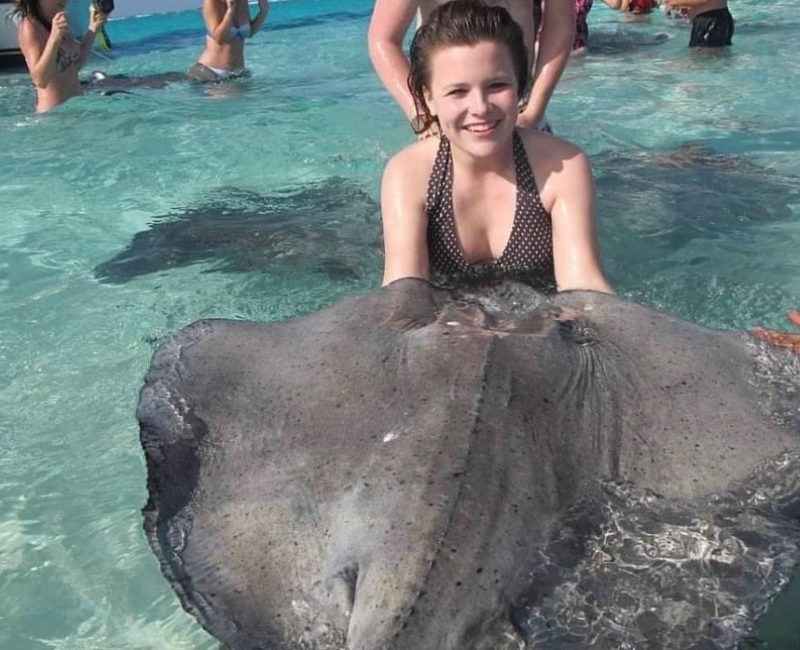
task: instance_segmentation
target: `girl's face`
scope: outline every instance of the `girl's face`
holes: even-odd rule
[[[510,140],[515,128],[518,111],[518,90],[513,62],[508,46],[492,41],[482,41],[473,46],[448,46],[434,51],[430,61],[430,88],[425,88],[425,99],[432,114],[437,116],[442,131],[454,145],[479,158],[493,155]]]

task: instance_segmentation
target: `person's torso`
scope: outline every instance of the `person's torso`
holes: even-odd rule
[[[701,5],[689,8],[689,18],[693,19],[697,16],[703,13],[715,10],[727,8],[727,0],[709,0]]]
[[[70,98],[82,93],[78,74],[81,66],[81,43],[70,35],[65,35],[60,41],[56,49],[54,73],[49,83],[43,87],[37,87],[37,111],[41,112],[49,110]],[[36,31],[37,38],[43,51],[50,36],[49,26],[44,25],[34,18],[28,18]]]
[[[553,259],[552,226],[550,216],[543,206],[523,142],[519,134],[515,134],[513,145],[515,180],[512,198],[504,188],[499,188],[493,201],[484,202],[485,215],[478,214],[474,204],[471,210],[467,207],[473,202],[464,188],[456,193],[450,144],[445,137],[440,142],[429,181],[426,202],[428,252],[432,278],[437,282],[447,284],[478,284],[509,279],[519,280],[545,291],[555,291],[555,279]]]
[[[250,22],[249,9],[247,3],[243,1],[238,4],[232,27],[225,43],[221,44],[207,35],[206,40],[206,48],[198,61],[203,64],[212,68],[230,71],[237,71],[244,68],[244,40],[250,36]],[[222,0],[221,4],[226,4]]]

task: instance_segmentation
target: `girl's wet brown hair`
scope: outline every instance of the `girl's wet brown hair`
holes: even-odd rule
[[[20,16],[21,18],[36,17],[39,12],[38,4],[38,0],[14,0],[14,7],[13,14]]]
[[[522,30],[505,8],[486,6],[478,0],[453,0],[435,9],[416,33],[412,41],[409,54],[410,66],[408,86],[414,100],[416,112],[420,119],[414,130],[418,133],[424,132],[436,121],[425,101],[423,88],[430,87],[431,61],[433,54],[440,48],[452,46],[472,46],[484,41],[490,41],[505,44],[510,52],[516,75],[519,100],[523,98],[530,79],[530,69]]]
[[[39,4],[39,0],[14,0],[14,8],[11,14],[18,16],[23,19],[34,18],[49,30],[50,28],[50,22],[44,18]]]

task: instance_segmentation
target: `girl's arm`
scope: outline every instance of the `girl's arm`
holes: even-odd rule
[[[758,327],[752,330],[752,334],[757,338],[764,340],[772,345],[785,348],[800,356],[800,334],[795,334]],[[792,311],[787,314],[789,319],[796,327],[800,328],[800,312],[796,311]]]
[[[203,15],[208,35],[216,42],[220,45],[226,44],[229,40],[230,31],[233,24],[235,7],[237,0],[225,0],[225,8],[223,12],[220,0],[205,0],[203,7]]]
[[[269,0],[259,0],[259,11],[255,18],[251,20],[250,24],[251,28],[251,37],[260,31],[265,21],[269,11]]]
[[[556,198],[551,211],[555,272],[559,291],[574,290],[590,290],[608,293],[614,293],[604,275],[600,256],[595,224],[595,192],[589,160],[583,152],[568,143],[560,142],[559,146],[566,150],[560,161],[562,168],[556,175],[555,182]]]
[[[97,32],[101,29],[107,18],[105,14],[99,13],[92,5],[90,23],[86,33],[81,43],[81,57],[79,65],[79,69],[83,67],[90,57]]]
[[[47,86],[55,71],[55,62],[58,45],[60,38],[54,38],[55,28],[55,23],[48,39],[42,43],[36,28],[28,18],[19,23],[18,36],[19,45],[25,59],[32,80],[36,86],[41,88]]]
[[[420,165],[406,149],[391,159],[384,172],[381,190],[381,209],[383,225],[385,264],[383,279],[383,286],[402,278],[418,278],[426,280],[430,278],[427,244],[427,220],[425,209],[426,178],[419,174]]]
[[[18,40],[33,82],[38,88],[44,88],[49,84],[55,74],[57,53],[62,40],[68,32],[68,21],[65,12],[59,12],[54,16],[49,36],[45,41],[41,37],[41,33],[30,19],[23,20],[18,29]]]

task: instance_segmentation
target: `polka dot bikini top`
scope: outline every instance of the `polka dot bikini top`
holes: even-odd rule
[[[427,241],[432,275],[435,282],[446,284],[486,284],[508,279],[518,280],[545,292],[554,292],[556,288],[554,268],[551,217],[543,207],[521,137],[515,131],[513,143],[513,153],[517,183],[516,208],[510,237],[505,249],[499,258],[491,262],[469,263],[465,257],[458,241],[453,203],[453,167],[449,140],[442,136],[429,183],[426,202],[427,226]]]

